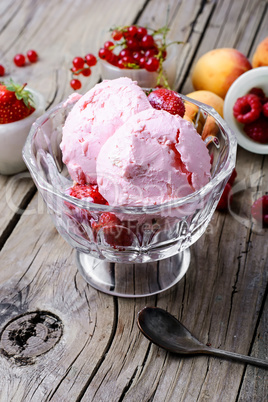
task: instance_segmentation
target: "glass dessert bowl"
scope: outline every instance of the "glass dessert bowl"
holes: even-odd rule
[[[69,244],[77,250],[77,263],[79,271],[87,282],[95,288],[109,294],[126,297],[140,297],[159,293],[176,284],[184,275],[189,267],[190,259],[189,247],[204,233],[217,205],[223,190],[235,166],[236,148],[236,141],[235,137],[222,118],[210,107],[181,95],[187,109],[194,110],[193,123],[207,145],[211,158],[211,179],[207,185],[185,197],[158,205],[139,207],[102,205],[69,196],[67,191],[73,184],[66,167],[63,163],[60,145],[62,138],[62,128],[68,115],[78,99],[69,100],[58,105],[37,120],[33,125],[23,150],[23,157],[40,193],[48,207],[57,230]],[[113,221],[105,219],[106,215],[113,216]]]

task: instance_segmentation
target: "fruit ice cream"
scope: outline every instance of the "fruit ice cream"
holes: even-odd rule
[[[146,95],[140,87],[129,78],[123,77],[115,80],[106,80],[98,84],[79,99],[68,116],[63,129],[63,134],[61,146],[63,157],[63,161],[66,165],[72,179],[77,182],[82,184],[89,183],[96,183],[96,163],[100,150],[109,137],[111,137],[119,127],[127,121],[131,116],[151,107]]]
[[[108,139],[101,149],[97,159],[97,179],[99,191],[110,205],[121,205],[138,206],[159,204],[185,196],[207,184],[210,178],[210,158],[205,144],[191,123],[178,116],[174,116],[163,110],[156,110],[151,107],[144,111],[129,118],[127,122],[118,129],[113,136]]]
[[[126,77],[110,81],[106,80],[96,86],[78,100],[66,119],[61,146],[63,158],[72,179],[79,185],[97,186],[100,195],[109,205],[120,206],[132,206],[157,205],[186,196],[206,185],[210,179],[210,157],[206,146],[192,124],[177,114],[171,114],[164,110],[153,108],[144,92],[136,83]]]

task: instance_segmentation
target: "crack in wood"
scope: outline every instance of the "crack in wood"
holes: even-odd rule
[[[13,42],[9,43],[9,46],[5,52],[3,52],[3,54],[7,53],[10,49],[14,47],[14,44],[16,44],[21,36],[23,36],[23,34],[25,31],[28,25],[32,20],[33,18],[33,14],[32,10],[34,10],[34,7],[30,6],[29,9],[31,11],[27,17],[26,19],[25,17],[25,22],[20,30],[16,31],[16,36],[14,36],[12,37],[12,41]],[[21,7],[19,7],[18,11],[14,14],[16,14],[19,12],[20,12]],[[6,29],[6,26],[5,27]]]
[[[18,207],[17,210],[11,219],[0,237],[0,252],[9,237],[18,223],[28,205],[33,198],[37,190],[36,189],[35,185],[33,185],[28,191],[25,195]]]
[[[1,31],[0,29],[0,34],[5,31],[9,24],[20,11],[22,6],[22,1],[11,15],[8,9],[12,6],[11,2],[5,11],[8,15],[9,17],[4,26],[3,24]],[[10,47],[8,47],[7,51],[9,51]],[[4,17],[4,13],[1,17],[3,18]],[[3,54],[5,54],[4,52]]]
[[[207,358],[207,365],[206,372],[202,381],[202,384],[201,384],[199,392],[196,400],[199,401],[199,398],[202,402],[205,398],[202,395],[202,391],[203,387],[205,384],[207,376],[208,376],[210,363],[210,358]]]
[[[203,39],[206,29],[209,24],[214,13],[214,11],[216,7],[216,2],[217,1],[213,0],[213,5],[210,13],[207,19],[203,32],[200,36],[196,46],[196,50],[194,51],[192,55],[191,60],[189,60],[188,67],[183,76],[179,87],[178,90],[180,92],[186,82],[187,79],[192,66],[196,59],[196,55],[198,51],[199,46]],[[206,5],[207,1],[208,0],[202,0],[199,9],[196,14],[190,25],[191,27],[190,31],[186,39],[186,43],[190,40],[191,36],[194,31],[194,29],[199,17],[202,13]]]
[[[103,353],[99,360],[96,364],[93,371],[80,392],[76,400],[76,402],[77,402],[81,401],[93,379],[105,360],[107,354],[110,349],[113,342],[118,324],[118,301],[117,297],[114,297],[114,318],[113,325],[110,336],[107,343],[106,348],[105,348]]]

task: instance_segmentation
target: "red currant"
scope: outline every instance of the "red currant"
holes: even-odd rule
[[[70,86],[75,90],[76,90],[80,89],[82,85],[81,86],[81,82],[77,79],[72,79],[70,83]]]
[[[128,34],[132,37],[136,35],[138,30],[136,26],[134,25],[130,26],[128,28]]]
[[[154,38],[150,35],[146,34],[148,35],[143,36],[143,38],[141,40],[141,47],[145,49],[147,49],[151,48],[155,46]]]
[[[84,59],[81,57],[75,57],[72,62],[74,67],[80,69],[82,69],[84,66]]]
[[[147,29],[143,27],[138,27],[137,29],[137,33],[136,35],[138,39],[142,39],[146,34],[147,36]]]
[[[119,58],[118,56],[112,53],[111,54],[111,55],[108,60],[110,64],[115,65],[113,66],[117,66]]]
[[[72,67],[71,70],[74,75],[79,75],[81,73],[81,69],[76,67]]]
[[[13,60],[16,66],[21,67],[25,65],[25,56],[22,54],[19,54],[15,55],[15,56]]]
[[[109,51],[108,50],[104,48],[100,48],[98,54],[101,59],[106,59]]]
[[[126,41],[127,47],[131,50],[138,50],[140,49],[140,45],[138,40],[135,38],[131,37]]]
[[[139,63],[141,57],[143,57],[143,53],[140,51],[137,51],[133,52],[133,56],[132,54],[134,61],[135,59],[135,62]]]
[[[111,35],[113,39],[117,41],[121,39],[122,39],[123,35],[121,31],[115,30],[111,33],[113,34]]]
[[[92,54],[87,54],[85,57],[85,61],[88,66],[91,67],[96,65],[97,61],[96,57]]]
[[[83,76],[87,77],[91,75],[91,69],[89,68],[84,68],[81,73],[82,73]]]
[[[162,51],[162,56],[165,61],[167,55],[167,51],[165,50]]]
[[[5,74],[5,70],[4,66],[0,65],[0,76],[4,76]]]
[[[122,58],[126,56],[131,56],[132,54],[132,52],[128,49],[122,49],[120,53],[119,52],[119,57]]]
[[[145,68],[146,60],[146,58],[145,57],[141,57],[139,61],[139,64],[140,68]]]
[[[149,58],[145,64],[145,69],[150,72],[156,72],[158,70],[159,66],[159,60],[154,57],[150,57],[152,58]]]
[[[125,65],[135,63],[135,61],[132,56],[124,56],[122,59],[122,60]]]
[[[112,50],[114,47],[114,43],[111,41],[106,41],[104,44],[104,48],[110,50]]]
[[[146,49],[145,56],[147,58],[149,58],[154,56],[158,54],[159,52],[157,48],[156,47],[152,47],[154,48],[151,48],[147,50]]]
[[[28,60],[32,63],[33,63],[37,62],[38,58],[38,55],[36,51],[34,50],[29,50],[27,53]]]
[[[117,63],[117,67],[121,68],[122,69],[126,68],[125,67],[125,65],[122,59],[119,59]]]

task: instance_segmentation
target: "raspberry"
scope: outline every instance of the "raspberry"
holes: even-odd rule
[[[264,144],[268,143],[268,119],[262,116],[261,117],[251,123],[245,125],[244,128],[244,132],[253,140],[260,143]]]
[[[265,225],[263,226],[268,226],[268,195],[265,195],[261,197],[254,202],[251,208],[251,213],[254,219],[256,219],[259,223],[263,223]]]
[[[233,108],[233,113],[235,118],[241,123],[247,124],[252,122],[258,119],[261,113],[262,109],[262,104],[260,100],[257,96],[252,94],[248,94],[240,98],[238,98]]]
[[[263,104],[263,106],[262,111],[264,116],[267,117],[268,117],[268,100],[267,102]]]
[[[263,90],[261,88],[257,87],[253,87],[249,92],[249,94],[253,94],[260,98],[265,98],[265,94]]]
[[[96,238],[98,233],[99,229],[102,229],[105,240],[110,246],[115,247],[126,247],[131,245],[133,240],[133,235],[128,229],[123,227],[121,221],[115,214],[108,212],[102,213],[98,222],[92,222],[92,227],[95,238]]]

